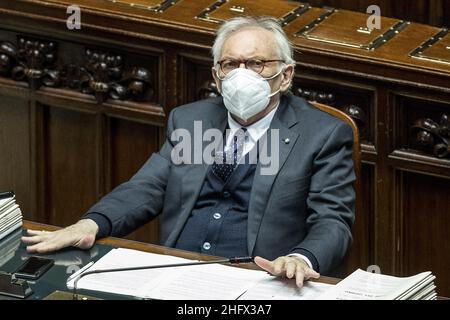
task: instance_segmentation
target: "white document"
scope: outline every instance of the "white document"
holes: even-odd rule
[[[0,214],[0,240],[4,238],[10,234],[18,228],[22,227],[22,216],[21,211],[18,205],[13,205],[15,206],[12,206],[6,211]]]
[[[404,298],[411,295],[415,292],[419,291],[425,285],[434,279],[430,272],[426,272],[410,277],[402,278],[367,272],[359,269],[330,289],[322,295],[318,297],[319,299],[330,300],[391,300]]]
[[[8,207],[11,204],[15,202],[15,196],[12,197],[3,199],[0,199],[0,212],[2,212],[4,208]]]
[[[77,283],[79,288],[133,296],[142,298],[183,300],[190,299],[212,300],[221,299],[236,299],[240,296],[258,281],[267,276],[265,272],[237,268],[215,264],[210,265],[190,266],[132,271],[88,275]],[[88,270],[131,267],[138,266],[156,265],[191,262],[192,260],[169,256],[149,253],[127,249],[113,249],[90,268]],[[72,289],[74,280],[78,274],[74,274],[67,283],[68,288]]]
[[[296,285],[295,279],[284,279],[279,277],[267,276],[266,278],[259,281],[255,286],[251,288],[238,299],[241,300],[314,300],[331,288],[333,285],[322,283],[309,281],[305,281],[303,288],[298,288]]]

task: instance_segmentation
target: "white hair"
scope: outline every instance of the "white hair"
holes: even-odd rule
[[[220,58],[222,53],[222,49],[225,42],[233,33],[246,28],[257,27],[267,30],[273,33],[275,40],[278,45],[278,50],[279,58],[287,64],[295,64],[295,60],[293,58],[293,49],[291,44],[284,31],[276,19],[269,17],[237,17],[228,20],[220,26],[220,27],[217,31],[215,40],[212,49],[212,53],[214,61],[214,65],[216,65]]]

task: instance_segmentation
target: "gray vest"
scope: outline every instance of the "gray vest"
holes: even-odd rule
[[[243,256],[248,256],[247,243],[247,228],[248,208],[251,190],[256,168],[256,164],[239,164],[225,183],[213,173],[211,165],[208,171],[198,198],[190,216],[187,221],[178,239],[175,248],[198,252],[206,254],[226,257]]]

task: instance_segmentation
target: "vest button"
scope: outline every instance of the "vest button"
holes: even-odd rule
[[[230,193],[228,191],[224,191],[222,195],[223,195],[223,198],[229,198],[230,197]]]
[[[205,250],[209,250],[211,248],[211,244],[209,242],[205,242],[203,245],[203,249]]]
[[[213,217],[215,217],[213,218],[217,220],[220,219],[222,215],[219,213],[214,213]]]

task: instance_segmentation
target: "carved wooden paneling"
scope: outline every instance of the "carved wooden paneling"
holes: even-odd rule
[[[130,54],[124,55],[113,50],[101,49],[89,47],[81,49],[79,45],[66,43],[66,50],[72,53],[68,55],[59,55],[57,42],[22,35],[18,35],[16,44],[10,41],[0,42],[0,75],[11,78],[15,80],[28,82],[31,89],[37,89],[41,86],[67,88],[95,96],[99,104],[107,99],[120,100],[154,101],[154,84],[155,76],[146,68],[136,63],[144,58]],[[152,70],[157,70],[154,59],[146,59],[153,61]],[[82,51],[80,55],[73,54]],[[130,62],[135,65],[130,67]]]
[[[59,77],[59,73],[55,66],[57,46],[55,42],[36,39],[23,36],[19,36],[16,44],[9,42],[0,42],[0,74],[18,81],[27,81],[32,89],[36,89],[43,85],[50,86],[54,86],[58,85],[60,81]]]
[[[411,134],[412,144],[422,149],[426,152],[430,153],[439,158],[445,158],[450,156],[450,117],[444,113],[439,118],[439,120],[435,120],[428,118],[421,118],[416,120],[411,128]]]
[[[49,40],[41,35],[17,34],[3,30],[0,34],[0,89],[1,96],[0,107],[2,126],[0,130],[1,146],[5,151],[0,158],[0,165],[11,173],[0,177],[1,190],[13,189],[16,193],[25,217],[37,221],[63,226],[73,223],[104,194],[118,184],[129,179],[152,153],[158,150],[161,142],[161,128],[165,122],[164,110],[154,103],[161,98],[158,83],[161,57],[158,53],[126,52],[119,48],[100,47],[97,43],[81,44],[64,40]],[[144,230],[131,236],[136,239],[153,242],[158,241],[158,228],[156,220]],[[6,143],[6,137],[16,137],[10,143]]]
[[[343,82],[338,83],[330,81],[325,78],[307,78],[300,75],[296,79],[293,89],[293,93],[307,100],[320,102],[338,108],[351,116],[358,126],[360,132],[361,142],[375,145],[375,134],[374,130],[375,126],[373,117],[374,101],[374,89],[363,88],[360,84],[347,85]]]
[[[403,149],[415,153],[423,154],[432,157],[441,159],[450,158],[450,104],[439,101],[427,100],[424,96],[423,98],[399,94],[394,97],[397,122],[394,124],[396,129],[396,149]],[[450,160],[448,163],[450,169]]]

